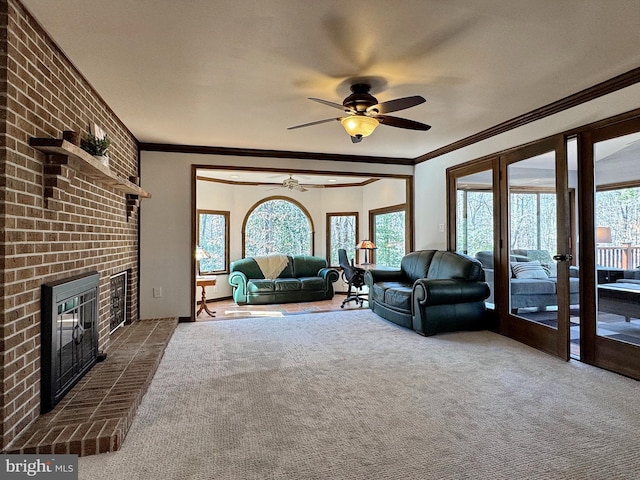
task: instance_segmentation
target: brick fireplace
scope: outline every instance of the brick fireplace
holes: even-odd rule
[[[112,310],[111,276],[127,271],[126,296],[120,307],[129,323],[138,319],[138,215],[136,202],[128,195],[29,145],[32,138],[62,138],[64,131],[87,132],[91,124],[99,125],[112,139],[109,167],[114,176],[128,178],[138,176],[138,142],[105,102],[18,0],[0,0],[0,69],[1,73],[0,118],[0,169],[0,219],[4,228],[0,232],[0,348],[0,450],[5,450],[8,444],[37,419],[40,413],[41,378],[41,285],[97,271],[99,284],[97,333],[98,349],[109,351]]]
[[[41,319],[41,413],[48,413],[88,371],[98,360],[98,338],[97,333],[99,273],[92,273],[64,279],[51,283],[42,285]]]

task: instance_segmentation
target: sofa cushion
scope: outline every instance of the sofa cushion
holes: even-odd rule
[[[579,294],[580,282],[579,278],[571,277],[569,278],[570,292],[572,294]]]
[[[290,291],[294,291],[301,290],[301,286],[302,284],[300,280],[296,278],[278,278],[273,280],[275,292]]]
[[[420,251],[412,252],[404,256],[401,261],[401,269],[404,274],[411,283],[420,278],[426,278],[428,273],[431,262],[433,257],[436,252],[435,250],[424,250]]]
[[[274,281],[265,279],[255,279],[247,281],[247,293],[255,294],[262,293],[272,293],[274,290]]]
[[[264,277],[260,268],[256,262],[252,257],[242,258],[231,263],[231,272],[238,271],[243,273],[247,278],[252,279],[263,279]]]
[[[374,283],[370,288],[370,295],[371,299],[379,302],[384,303],[384,293],[387,287],[384,286],[383,282],[377,282],[379,283]]]
[[[548,264],[553,261],[551,255],[548,250],[532,249],[514,249],[512,252],[513,254],[518,255],[525,257],[530,261],[538,260],[542,264]]]
[[[303,290],[323,290],[325,283],[323,278],[314,276],[315,277],[309,277],[297,278],[300,282],[300,288]]]
[[[459,253],[448,251],[436,251],[432,258],[426,278],[431,279],[457,279],[471,281],[480,281],[484,280],[484,274],[482,264],[477,260]]]
[[[388,281],[390,282],[375,282],[370,292],[373,300],[383,304],[385,304],[393,308],[409,311],[411,310],[411,304],[412,284]]]
[[[511,295],[531,295],[552,294],[556,294],[556,282],[548,279],[545,280],[541,279],[531,279],[524,278],[520,279],[511,279]]]
[[[407,311],[411,311],[412,290],[412,286],[403,285],[396,287],[387,289],[385,292],[385,303],[389,306],[398,309]]]
[[[288,276],[294,276],[298,278],[305,277],[317,277],[320,270],[327,267],[327,263],[326,259],[319,257],[304,255],[293,256],[293,275]]]
[[[492,251],[480,251],[476,253],[476,259],[479,260],[484,268],[493,269],[494,267],[494,255]]]
[[[290,278],[294,277],[294,275],[292,257],[289,257],[287,266],[282,270],[278,276],[278,278]]]
[[[544,279],[548,279],[548,276],[539,261],[535,260],[530,262],[515,262],[511,264],[512,271],[515,278]]]

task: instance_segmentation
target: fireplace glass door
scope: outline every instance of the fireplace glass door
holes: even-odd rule
[[[96,273],[67,279],[42,286],[42,319],[41,332],[42,350],[41,373],[41,413],[49,412],[77,382],[97,361],[98,331],[97,333],[99,274]]]

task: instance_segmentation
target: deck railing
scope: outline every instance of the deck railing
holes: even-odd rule
[[[609,247],[597,246],[596,251],[597,254],[596,265],[613,268],[632,269],[640,268],[640,246],[633,246],[630,244],[624,244],[620,246],[613,246]]]

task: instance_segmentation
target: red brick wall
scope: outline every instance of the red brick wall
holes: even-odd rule
[[[72,170],[68,187],[60,192],[56,201],[46,201],[43,192],[46,155],[29,147],[29,137],[61,138],[64,130],[86,132],[92,122],[100,126],[111,136],[110,168],[123,177],[135,176],[138,172],[138,150],[135,138],[17,0],[0,0],[0,216],[3,228],[0,232],[0,326],[0,372],[2,379],[0,394],[0,449],[4,449],[15,436],[39,415],[40,374],[40,288],[43,283],[94,270],[100,271],[99,348],[106,349],[109,338],[109,276],[124,270],[129,270],[128,321],[137,319],[138,237],[138,214],[136,210],[128,217],[126,195]]]

